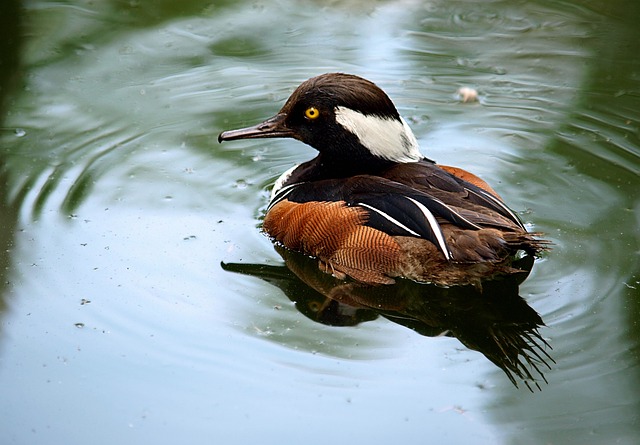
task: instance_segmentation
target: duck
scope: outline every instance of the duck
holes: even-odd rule
[[[373,82],[353,74],[327,73],[306,80],[296,88],[276,115],[256,125],[224,131],[218,135],[218,142],[264,138],[293,138],[317,150],[317,157],[289,168],[275,181],[261,228],[275,243],[289,250],[317,259],[319,269],[341,280],[351,279],[368,285],[390,285],[400,278],[443,286],[479,284],[485,279],[519,272],[512,262],[521,255],[538,256],[549,244],[537,233],[527,231],[519,216],[507,206],[495,190],[479,177],[461,168],[438,164],[422,154],[416,137],[387,94]]]

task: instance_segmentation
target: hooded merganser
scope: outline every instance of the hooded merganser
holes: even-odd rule
[[[485,277],[518,271],[510,265],[515,254],[521,250],[533,256],[545,248],[546,242],[527,232],[517,215],[508,208],[496,192],[480,178],[460,168],[438,165],[421,154],[415,137],[387,95],[373,83],[357,76],[340,73],[328,73],[306,80],[294,91],[278,114],[256,126],[222,132],[218,138],[219,142],[238,139],[287,137],[299,140],[319,150],[318,156],[287,171],[275,182],[263,224],[264,231],[284,247],[318,258],[320,269],[342,279],[348,277],[369,284],[391,284],[399,277],[442,285],[477,284]]]

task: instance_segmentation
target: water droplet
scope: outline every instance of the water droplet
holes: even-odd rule
[[[24,129],[20,128],[16,128],[15,131],[15,135],[18,137],[24,137],[26,135],[26,131]]]
[[[238,179],[235,183],[235,187],[239,189],[244,189],[248,186],[248,182],[246,180],[242,179]]]
[[[79,322],[74,324],[76,328],[82,328],[86,325],[83,323]]]

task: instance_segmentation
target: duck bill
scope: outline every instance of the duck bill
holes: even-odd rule
[[[241,139],[272,138],[287,137],[292,137],[293,135],[292,131],[285,125],[286,114],[280,113],[273,117],[257,125],[240,129],[225,131],[221,133],[218,137],[219,142]]]

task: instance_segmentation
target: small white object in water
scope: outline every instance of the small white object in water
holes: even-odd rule
[[[456,94],[459,100],[460,100],[464,103],[469,103],[478,101],[478,93],[475,89],[467,87],[462,87],[458,89]]]

